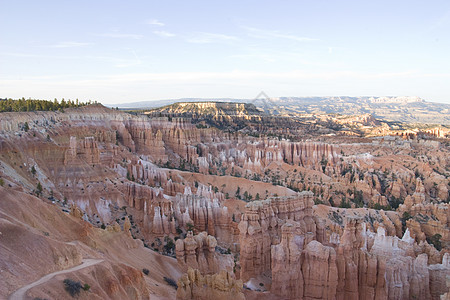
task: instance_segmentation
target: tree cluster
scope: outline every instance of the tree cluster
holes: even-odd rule
[[[63,99],[59,102],[55,97],[54,101],[42,100],[28,99],[22,98],[17,100],[9,99],[0,99],[0,112],[14,112],[37,111],[51,111],[62,110],[65,108],[78,107],[85,106],[92,103],[91,101],[87,102],[79,102],[77,98],[75,101],[69,100],[67,101]]]

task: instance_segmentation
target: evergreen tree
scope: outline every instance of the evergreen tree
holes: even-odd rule
[[[39,181],[36,187],[36,193],[38,196],[42,193],[43,189],[41,184]]]
[[[17,100],[10,99],[0,100],[0,112],[11,112],[34,111],[48,111],[63,110],[63,108],[84,106],[88,104],[83,102],[74,103],[73,101],[65,102],[64,99],[59,104],[56,98],[52,101],[43,100],[27,99],[22,98]]]

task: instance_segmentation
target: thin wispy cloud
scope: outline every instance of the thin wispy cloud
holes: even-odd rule
[[[134,50],[131,50],[132,55],[133,53],[134,59],[132,60],[130,60],[119,63],[116,64],[115,67],[122,68],[130,67],[138,65],[141,65],[142,63],[141,59],[139,58]]]
[[[145,24],[157,26],[165,26],[165,24],[156,19],[151,19],[153,20],[149,20],[145,21]]]
[[[166,37],[164,38],[171,37],[177,36],[175,34],[167,31],[159,30],[161,31],[153,31],[153,33],[161,37]]]
[[[265,63],[275,63],[279,65],[286,63],[290,64],[291,66],[296,65],[310,66],[314,67],[339,69],[348,68],[345,62],[337,60],[325,60],[310,56],[301,51],[282,51],[275,49],[263,49],[260,47],[247,47],[243,53],[238,53],[228,56],[232,59],[242,60],[249,61],[259,61]]]
[[[281,32],[273,30],[265,30],[251,27],[243,26],[244,27],[241,27],[247,31],[247,35],[255,38],[266,39],[271,39],[275,38],[284,39],[300,42],[310,42],[319,41],[319,39],[295,35],[293,34]]]
[[[60,42],[56,44],[52,45],[49,46],[52,48],[68,48],[77,47],[81,47],[86,46],[91,44],[89,43],[80,42],[70,41],[66,41],[64,42]]]
[[[95,78],[78,80],[64,80],[60,82],[75,84],[84,84],[89,82],[93,84],[110,84],[114,85],[118,83],[158,82],[164,82],[176,84],[186,82],[191,83],[200,80],[219,82],[222,80],[231,80],[237,82],[244,80],[266,80],[271,83],[276,80],[297,82],[299,80],[313,79],[328,80],[334,80],[340,78],[345,78],[362,80],[373,79],[389,79],[398,77],[409,78],[427,76],[441,76],[448,77],[450,74],[425,74],[414,71],[392,72],[361,72],[349,70],[337,71],[310,72],[299,70],[295,70],[283,72],[268,72],[237,70],[225,72],[172,72],[150,73],[139,73],[113,74]]]
[[[262,85],[269,87],[274,94],[297,94],[299,90],[304,94],[317,95],[322,93],[323,82],[326,81],[331,84],[340,80],[344,80],[335,86],[336,90],[347,95],[350,91],[356,94],[364,94],[367,89],[363,88],[355,91],[355,82],[360,83],[371,80],[371,84],[383,86],[395,79],[420,80],[428,76],[435,78],[450,78],[450,74],[444,73],[430,74],[412,71],[386,73],[382,72],[360,72],[351,70],[332,72],[312,72],[301,70],[282,72],[237,70],[225,72],[191,72],[121,73],[98,76],[90,74],[81,76],[78,74],[54,77],[43,76],[39,77],[27,76],[13,77],[0,75],[0,90],[12,97],[20,97],[23,93],[23,86],[30,87],[39,98],[52,98],[55,93],[61,95],[74,95],[73,98],[78,97],[105,99],[104,93],[114,91],[115,93],[108,97],[108,101],[123,102],[123,96],[139,97],[139,89],[150,92],[154,99],[165,97],[186,97],[186,93],[192,94],[194,85],[199,89],[193,91],[200,97],[213,97],[216,90],[208,90],[208,87],[225,87],[228,92],[230,87],[234,97],[240,97],[247,92],[252,98]],[[379,94],[401,94],[397,88],[385,87]],[[304,82],[305,86],[298,88],[299,82]],[[306,85],[311,87],[306,89]]]
[[[3,56],[20,57],[26,57],[33,58],[40,57],[44,57],[43,55],[28,53],[24,53],[14,52],[16,53],[8,52],[2,52],[0,53],[0,57]],[[50,57],[49,55],[48,57]],[[53,57],[52,55],[51,57]]]
[[[437,29],[446,25],[449,25],[450,23],[450,10],[448,10],[439,18],[434,21],[430,26],[428,29],[429,31]]]
[[[97,36],[114,38],[118,38],[133,39],[141,39],[145,36],[139,34],[135,34],[117,33],[105,33],[103,34],[97,34]]]
[[[127,58],[111,56],[93,55],[71,55],[69,56],[65,55],[61,56],[59,55],[57,56],[48,54],[38,54],[20,53],[0,52],[0,57],[9,57],[32,58],[49,59],[53,61],[58,60],[84,61],[93,61],[97,62],[101,61],[111,63],[115,67],[119,67],[119,68],[137,65],[143,64],[141,60],[137,55],[135,51],[131,49],[126,49],[132,54],[132,58]]]
[[[238,39],[237,37],[229,35],[222,34],[212,33],[201,32],[189,38],[187,38],[187,41],[191,43],[205,44],[212,43],[219,43],[237,41]]]
[[[262,53],[253,53],[251,54],[239,54],[231,55],[230,58],[244,59],[245,60],[254,59],[272,63],[277,61],[279,58],[274,56],[274,55]]]

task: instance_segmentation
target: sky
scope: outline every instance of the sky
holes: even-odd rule
[[[91,100],[112,104],[163,99],[192,98],[229,98],[252,99],[263,90],[269,97],[334,96],[418,96],[433,102],[450,103],[450,1],[398,1],[356,1],[282,1],[195,1],[116,1],[112,0],[44,1],[0,0],[0,98],[72,99]]]

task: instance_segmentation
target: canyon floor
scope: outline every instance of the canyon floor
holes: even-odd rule
[[[239,103],[179,103],[148,111],[126,112],[107,108],[97,104],[57,111],[17,112],[0,112],[0,299],[229,299],[450,299],[450,131],[448,126],[423,124],[419,126],[380,120],[369,114],[354,116],[319,114],[274,115],[265,113],[251,104]]]

